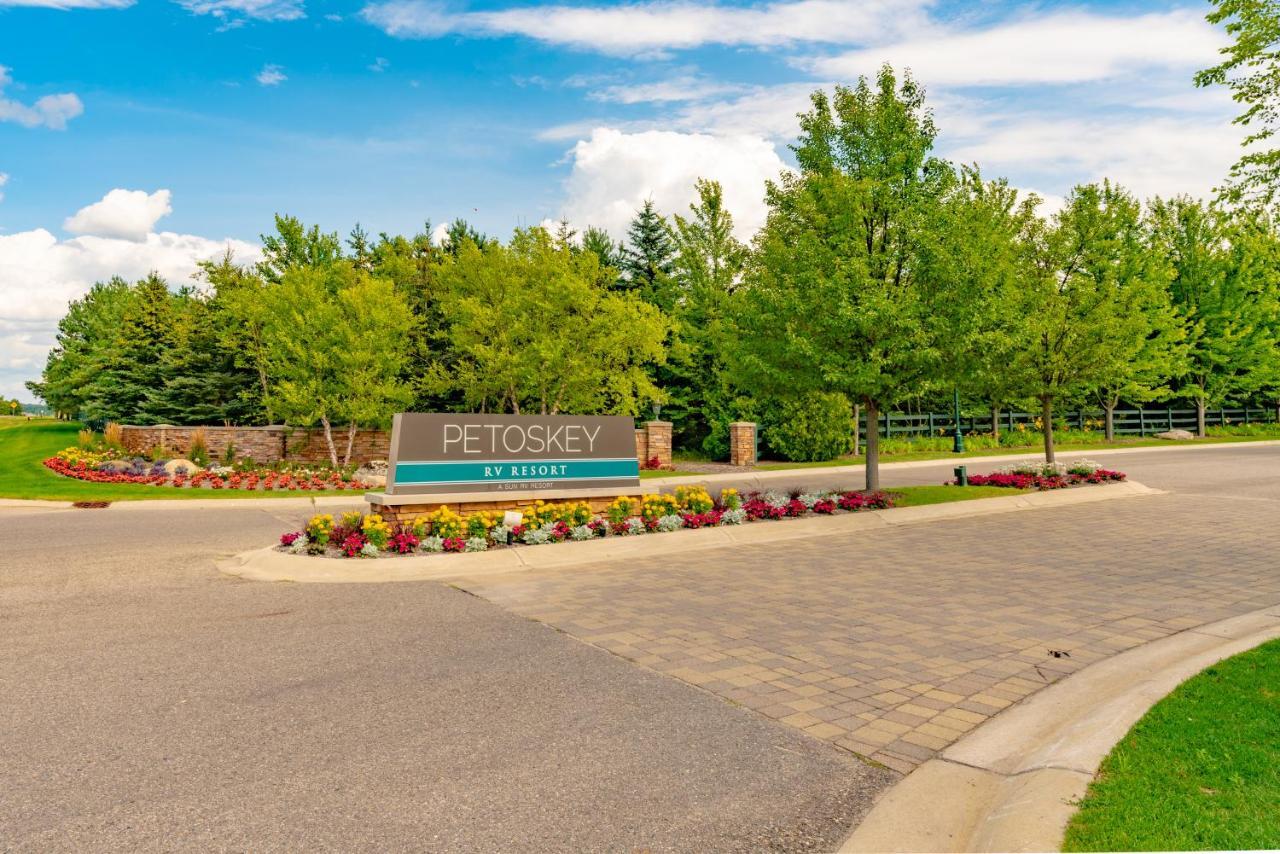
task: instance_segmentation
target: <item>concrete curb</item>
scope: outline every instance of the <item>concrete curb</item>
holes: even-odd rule
[[[657,535],[607,538],[558,544],[553,547],[518,547],[477,553],[425,555],[364,560],[327,559],[284,553],[270,547],[242,553],[216,564],[221,572],[251,580],[311,583],[369,583],[448,579],[535,569],[557,568],[614,560],[625,560],[686,553],[695,550],[736,545],[756,545],[831,534],[922,523],[936,520],[995,514],[1047,507],[1081,504],[1164,493],[1132,481],[1117,483],[905,508],[680,531]]]
[[[692,483],[749,483],[751,488],[763,490],[782,482],[794,482],[807,476],[830,476],[848,474],[851,480],[865,472],[864,464],[721,473],[693,474],[674,477],[641,480],[641,487],[660,487]],[[1223,442],[1185,445],[1172,442],[1168,445],[1127,448],[1105,448],[1081,451],[1058,451],[1057,456],[1060,460],[1098,457],[1117,454],[1158,453],[1174,450],[1213,450],[1242,446],[1280,446],[1280,440],[1261,440],[1254,442]],[[881,473],[935,467],[941,465],[1008,464],[1043,459],[1043,453],[1028,453],[965,457],[939,458],[899,462],[881,462]]]
[[[1280,636],[1280,604],[1254,612],[1181,632],[1092,664],[1004,711],[918,768],[885,794],[842,846],[841,852],[938,852],[1059,851],[1067,824],[1103,759],[1132,726],[1156,703],[1185,680],[1223,659]]]

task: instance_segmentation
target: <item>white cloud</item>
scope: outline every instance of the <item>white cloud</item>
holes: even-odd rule
[[[98,9],[123,9],[134,5],[135,0],[0,0],[0,8],[9,7],[22,7],[45,8],[62,10],[81,9],[93,10]]]
[[[69,120],[82,114],[84,109],[79,97],[72,93],[65,93],[43,96],[30,105],[3,96],[4,88],[13,81],[9,74],[10,69],[0,65],[0,122],[11,121],[27,127],[45,126],[57,130],[64,130]]]
[[[195,15],[209,15],[220,20],[232,22],[247,19],[267,21],[286,21],[302,19],[306,17],[302,0],[175,0],[184,8]]]
[[[113,238],[135,242],[145,241],[157,222],[172,212],[170,190],[162,189],[150,194],[140,190],[128,190],[116,188],[110,191],[99,201],[83,208],[65,220],[63,226],[65,230],[73,234]]]
[[[281,66],[274,64],[267,64],[262,69],[255,77],[258,83],[263,86],[276,86],[289,79],[284,73]]]
[[[239,263],[251,263],[261,258],[260,247],[239,240],[212,240],[199,236],[167,232],[147,234],[142,241],[92,236],[60,240],[44,228],[0,236],[0,396],[31,399],[22,382],[39,377],[48,349],[53,345],[56,326],[69,301],[81,297],[95,281],[104,281],[115,275],[134,281],[155,270],[173,286],[192,283],[198,260],[217,258],[230,249]]]
[[[1185,194],[1206,198],[1225,176],[1240,152],[1241,130],[1227,121],[1207,122],[1198,117],[1128,115],[1070,118],[1028,116],[996,123],[977,136],[950,140],[942,153],[959,162],[978,162],[989,175],[1035,175],[1034,187],[1056,179],[1052,192],[1064,193],[1074,185],[1111,177],[1141,198]]]
[[[690,75],[681,75],[670,79],[638,84],[615,84],[591,91],[588,96],[590,100],[623,104],[689,102],[741,92],[744,87]]]
[[[377,57],[374,63],[372,63],[367,66],[368,70],[380,73],[385,71],[390,65],[390,61],[383,57]]]
[[[763,224],[766,212],[763,196],[765,180],[775,179],[786,167],[771,144],[758,136],[718,136],[661,131],[628,133],[612,128],[596,128],[588,139],[580,140],[568,154],[573,166],[565,184],[566,198],[559,215],[576,224],[606,227],[616,238],[622,236],[638,208],[650,197],[664,214],[684,213],[696,197],[694,183],[697,178],[715,179],[723,185],[726,205],[735,217],[735,233],[746,240]]]
[[[1198,69],[1213,63],[1226,38],[1206,21],[1201,10],[1179,10],[1126,17],[1069,11],[1009,22],[976,31],[935,31],[924,36],[800,63],[825,76],[846,79],[873,72],[884,63],[910,68],[918,80],[931,86],[1016,85],[1094,81],[1144,69]]]
[[[494,36],[522,36],[552,44],[619,55],[656,54],[708,45],[775,47],[799,43],[864,44],[907,31],[924,23],[922,10],[928,0],[785,0],[753,6],[734,6],[658,0],[609,6],[533,6],[481,11],[453,12],[435,0],[388,0],[367,5],[361,12],[363,18],[393,36],[408,38],[433,38],[452,33]]]

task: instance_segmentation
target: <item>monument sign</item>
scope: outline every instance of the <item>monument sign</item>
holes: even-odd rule
[[[537,416],[423,413],[396,414],[393,422],[386,491],[387,496],[481,493],[497,499],[502,493],[639,487],[639,473],[633,420],[624,416]]]

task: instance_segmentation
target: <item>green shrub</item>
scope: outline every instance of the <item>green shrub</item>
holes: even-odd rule
[[[797,462],[823,461],[833,459],[852,451],[854,426],[851,404],[842,393],[810,393],[791,400],[781,401],[771,408],[762,432],[772,450],[786,459]]]

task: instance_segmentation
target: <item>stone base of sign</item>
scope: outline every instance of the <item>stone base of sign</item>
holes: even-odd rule
[[[390,495],[383,493],[367,493],[364,497],[370,507],[370,512],[377,513],[391,523],[406,522],[420,515],[432,512],[445,505],[464,517],[474,513],[494,511],[515,511],[522,512],[536,503],[585,502],[593,513],[603,513],[616,497],[623,496],[638,497],[646,493],[639,487],[608,487],[553,490],[533,490],[498,493],[455,493],[403,495]]]
[[[729,426],[730,464],[736,466],[752,466],[756,464],[756,435],[757,425],[753,422],[733,422]]]

